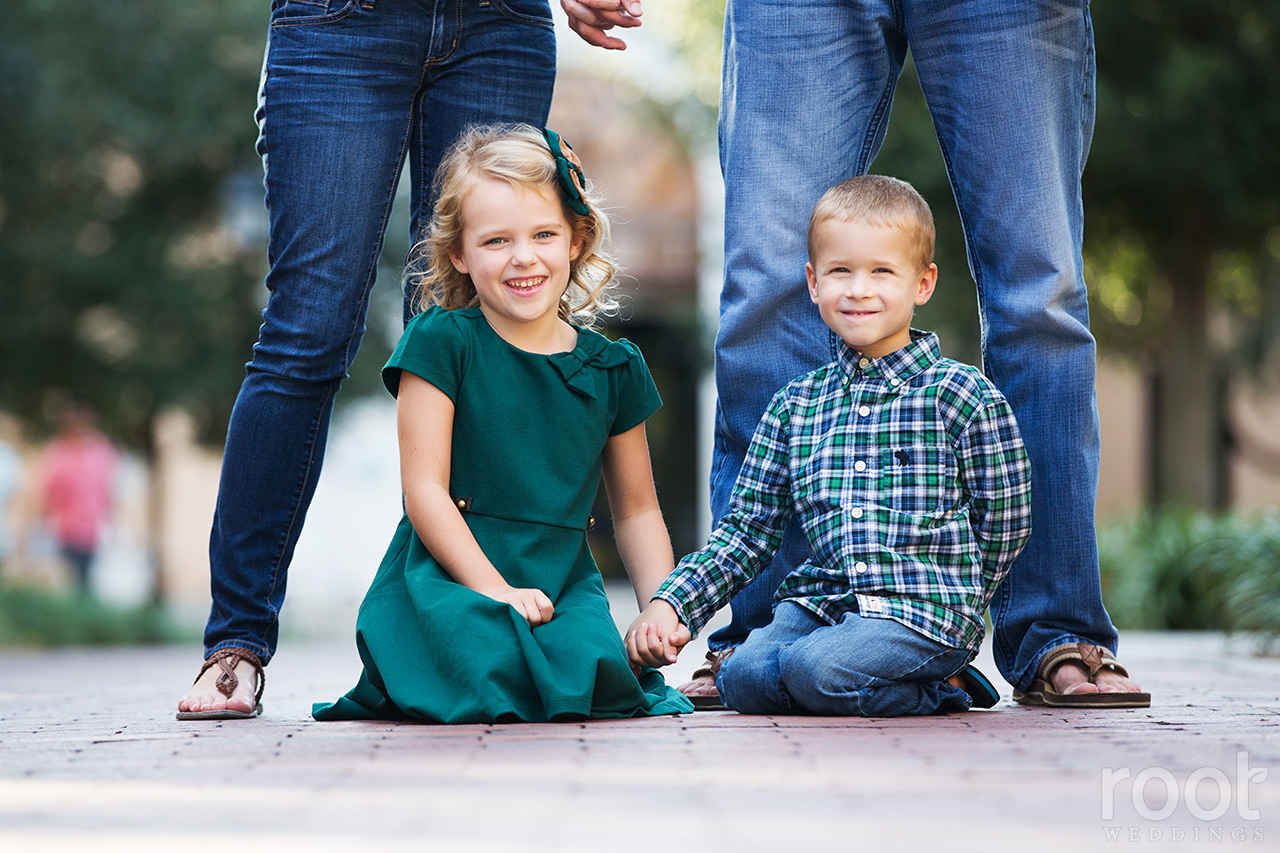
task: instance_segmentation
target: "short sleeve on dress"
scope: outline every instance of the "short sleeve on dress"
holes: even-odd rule
[[[463,370],[469,331],[463,317],[434,305],[413,318],[407,326],[396,348],[382,371],[383,382],[392,396],[397,396],[402,371],[407,371],[426,380],[455,401]]]
[[[642,423],[655,413],[662,406],[662,400],[638,346],[623,337],[612,345],[624,347],[633,356],[618,368],[620,374],[618,382],[617,406],[615,418],[609,435],[619,435]]]

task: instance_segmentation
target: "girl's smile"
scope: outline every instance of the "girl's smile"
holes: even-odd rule
[[[538,277],[530,279],[511,279],[504,282],[506,286],[520,293],[531,293],[537,290],[541,285],[547,281],[547,277]]]

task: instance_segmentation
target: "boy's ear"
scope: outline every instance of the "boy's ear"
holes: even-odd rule
[[[933,295],[936,285],[938,271],[936,263],[931,263],[928,268],[923,271],[919,282],[917,294],[914,300],[914,304],[918,306],[926,304]]]
[[[808,290],[811,300],[814,304],[818,304],[818,294],[817,279],[811,262],[807,262],[805,266],[805,272]]]

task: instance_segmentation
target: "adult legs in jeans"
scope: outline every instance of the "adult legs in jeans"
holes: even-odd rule
[[[808,295],[804,276],[807,217],[822,192],[871,158],[852,128],[872,126],[878,109],[887,116],[889,99],[875,95],[858,81],[884,51],[832,37],[854,23],[850,8],[837,0],[828,0],[800,8],[769,0],[729,0],[726,10],[719,145],[725,184],[725,273],[715,347],[717,402],[711,482],[711,510],[716,521],[727,512],[733,486],[755,428],[771,396],[790,380],[835,358],[838,341],[822,322]],[[713,652],[741,644],[750,630],[769,623],[773,594],[785,576],[808,557],[808,548],[797,522],[792,522],[771,565],[732,601],[730,623],[707,638]],[[692,692],[711,692],[708,684]]]
[[[719,406],[712,484],[713,514],[722,515],[755,422],[776,387],[829,358],[822,343],[826,332],[803,287],[804,232],[812,205],[822,191],[842,178],[865,172],[882,142],[897,79],[910,42],[959,205],[983,315],[985,369],[1011,401],[1033,462],[1033,535],[993,602],[996,661],[1003,675],[1018,689],[1027,687],[1045,650],[1080,639],[1114,648],[1117,637],[1101,601],[1093,518],[1098,462],[1098,429],[1093,387],[1094,359],[1081,266],[1082,214],[1080,179],[1092,130],[1093,50],[1086,4],[976,0],[946,4],[890,0],[821,4],[801,14],[768,0],[730,0],[727,16],[720,154],[726,182],[726,273],[716,357]],[[767,603],[783,577],[804,557],[802,540],[794,540],[753,586],[735,600],[732,625],[708,639],[713,649],[734,645],[769,619]],[[778,44],[805,45],[803,60]]]
[[[213,605],[205,634],[206,656],[221,648],[245,648],[268,662],[275,650],[288,565],[319,476],[334,397],[359,346],[386,225],[403,162],[410,160],[414,234],[430,214],[429,181],[444,150],[468,124],[513,121],[545,124],[554,79],[555,51],[550,10],[545,0],[507,0],[482,6],[453,0],[404,4],[385,0],[332,0],[327,4],[274,4],[258,112],[269,216],[269,298],[257,344],[232,415],[210,545]],[[238,694],[229,701],[201,679],[179,705],[186,711],[246,706],[254,684],[247,663]]]
[[[971,697],[945,680],[962,669],[972,657],[972,652],[939,644],[895,621],[848,614],[837,624],[832,626],[795,602],[781,601],[770,624],[754,631],[721,666],[716,685],[726,706],[741,713],[768,714],[809,713],[836,716],[892,717],[968,710]]]

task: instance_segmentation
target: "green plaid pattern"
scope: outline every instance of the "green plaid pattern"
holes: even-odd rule
[[[756,431],[737,480],[729,509],[704,548],[684,558],[654,596],[669,601],[694,632],[769,564],[793,515],[799,516],[813,555],[784,580],[774,601],[794,600],[833,625],[847,612],[897,620],[931,638],[956,648],[977,648],[984,633],[983,615],[991,596],[1030,535],[1030,465],[1012,412],[1002,394],[975,368],[941,357],[937,335],[912,330],[913,343],[876,361],[843,346],[837,360],[790,383],[773,398]]]

